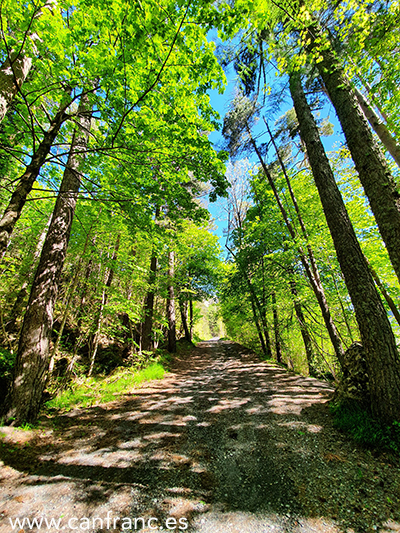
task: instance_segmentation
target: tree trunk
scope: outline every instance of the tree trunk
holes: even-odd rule
[[[300,127],[300,133],[306,146],[310,163],[323,208],[336,250],[337,255],[354,308],[365,353],[370,384],[371,406],[374,415],[386,422],[400,419],[400,361],[393,333],[385,310],[373,281],[368,265],[358,242],[352,225],[319,136],[318,130],[304,94],[299,76],[293,73],[290,77],[290,89]]]
[[[281,341],[280,334],[278,314],[278,311],[276,301],[276,295],[273,291],[272,296],[273,317],[274,327],[275,345],[276,357],[276,361],[281,364],[282,360]]]
[[[50,377],[53,372],[55,360],[57,353],[68,317],[68,313],[71,305],[73,296],[75,292],[79,282],[79,276],[86,250],[89,243],[91,230],[94,224],[92,224],[86,236],[85,242],[83,250],[76,267],[75,273],[68,291],[65,304],[64,315],[51,354],[48,373]]]
[[[173,251],[168,251],[168,296],[166,306],[166,310],[168,322],[168,351],[171,353],[176,353],[176,315],[175,306],[174,287],[173,283],[174,275],[174,265],[175,255]]]
[[[192,342],[188,325],[188,318],[187,301],[184,301],[180,299],[179,301],[179,305],[181,317],[182,324],[185,336],[185,340],[189,342]]]
[[[112,265],[107,272],[105,277],[105,281],[102,293],[102,297],[100,305],[98,312],[96,323],[95,334],[93,342],[93,347],[92,352],[90,358],[90,367],[88,373],[89,378],[92,374],[100,338],[102,322],[103,318],[104,308],[107,303],[107,291],[111,286],[114,275],[114,264],[117,258],[120,242],[120,234],[118,234],[115,245],[114,251],[111,259],[112,261]]]
[[[268,324],[267,321],[266,314],[264,310],[260,310],[261,322],[262,323],[265,342],[266,350],[266,357],[270,359],[272,358],[272,354],[271,343]],[[258,300],[256,298],[256,304]]]
[[[0,123],[2,122],[14,98],[24,82],[32,66],[32,59],[22,53],[14,52],[7,58],[0,68]]]
[[[24,281],[19,291],[10,314],[11,320],[7,323],[6,328],[7,332],[14,333],[17,329],[17,322],[20,316],[22,316],[23,310],[26,304],[26,298],[28,291],[28,287],[32,277],[26,272],[24,277]],[[34,271],[37,263],[40,257],[43,246],[50,224],[52,216],[50,216],[41,234],[37,243],[32,262],[30,265],[30,271]]]
[[[62,124],[66,118],[66,110],[71,103],[69,97],[60,106],[59,110],[52,121],[37,150],[33,155],[30,163],[21,177],[8,205],[0,221],[0,259],[4,256],[10,239],[11,234],[20,216],[28,195],[31,191],[33,186],[48,155]]]
[[[270,339],[268,325],[266,320],[266,316],[258,299],[250,278],[245,269],[244,272],[248,286],[251,297],[252,307],[254,306],[253,314],[256,320],[257,314],[257,310],[260,318],[262,327],[262,332],[260,326],[258,326],[260,329],[259,334],[260,340],[263,350],[263,352],[268,359],[272,358],[271,344]]]
[[[189,327],[190,341],[192,341],[193,337],[194,321],[193,302],[193,301],[192,297],[190,297],[189,302]]]
[[[59,282],[65,258],[80,185],[79,166],[83,158],[89,134],[91,114],[87,95],[82,95],[78,111],[79,125],[75,130],[67,163],[51,221],[31,290],[30,297],[20,336],[12,387],[8,401],[8,418],[13,418],[16,425],[35,420],[39,412],[49,361],[49,347],[53,317]]]
[[[368,198],[380,232],[385,243],[394,269],[400,282],[400,196],[393,178],[390,173],[385,160],[362,113],[356,97],[350,86],[336,57],[331,49],[321,49],[315,41],[319,34],[319,30],[315,24],[310,28],[309,35],[311,42],[309,46],[310,51],[318,48],[322,60],[316,65],[323,80],[331,101],[335,108],[357,171],[361,182]]]
[[[298,250],[300,259],[305,270],[311,286],[316,297],[337,358],[340,363],[343,359],[344,350],[334,322],[332,318],[323,287],[320,278],[319,273],[311,248],[308,250],[312,258],[312,268],[304,251],[299,245]],[[272,190],[288,230],[293,240],[296,242],[296,232],[289,218],[280,198],[272,177],[267,167],[255,142],[251,136],[249,129],[248,131],[252,145],[257,155],[265,175]]]
[[[309,373],[312,376],[316,374],[316,371],[314,365],[314,356],[312,342],[305,319],[301,304],[298,298],[298,293],[296,283],[293,278],[289,283],[292,296],[293,296],[293,302],[296,315],[299,325],[305,349]]]
[[[256,307],[254,301],[254,297],[252,293],[250,293],[250,300],[252,309],[253,317],[256,328],[259,338],[263,354],[268,357],[267,350],[265,342],[257,314]]]
[[[77,315],[78,321],[77,320],[78,329],[81,329],[84,318],[86,314],[86,304],[88,299],[90,286],[90,279],[92,276],[95,269],[95,265],[92,251],[92,254],[86,265],[84,280],[81,288],[81,292],[80,303],[78,307],[78,311]],[[95,247],[97,237],[96,233],[93,238],[92,246]]]
[[[373,129],[398,166],[400,167],[400,147],[384,123],[379,119],[372,106],[357,88],[353,88],[358,101],[365,116]]]
[[[151,351],[153,347],[152,332],[153,323],[154,303],[155,293],[154,284],[156,280],[157,262],[157,257],[153,254],[150,265],[149,284],[150,287],[147,294],[144,305],[144,314],[145,316],[142,329],[142,350]]]
[[[399,310],[396,305],[389,293],[387,292],[386,288],[379,277],[377,273],[368,260],[367,260],[371,273],[376,285],[380,290],[395,318],[398,324],[400,325],[400,314]]]

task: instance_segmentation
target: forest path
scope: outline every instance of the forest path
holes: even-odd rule
[[[173,530],[174,521],[165,522],[168,517],[176,518],[177,531],[184,531],[185,517],[190,522],[187,531],[199,533],[228,533],[385,532],[400,531],[400,473],[398,461],[384,455],[376,456],[356,446],[333,427],[326,402],[333,391],[327,384],[314,379],[301,377],[260,361],[245,348],[230,342],[211,341],[200,344],[190,356],[176,361],[174,370],[163,379],[135,391],[133,396],[101,406],[72,411],[57,418],[57,427],[33,431],[2,429],[1,457],[0,532],[12,531],[9,519],[41,517],[61,519],[60,528],[71,532],[73,527],[86,531],[113,530],[116,517],[115,529],[129,531],[129,521],[141,517],[145,522],[144,532]],[[138,531],[143,522],[139,519],[136,523]],[[152,516],[159,521],[147,522]]]

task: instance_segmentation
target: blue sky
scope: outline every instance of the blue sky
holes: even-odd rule
[[[209,93],[211,105],[220,115],[222,125],[223,118],[229,108],[229,104],[234,95],[236,74],[232,68],[226,74],[228,83],[223,94],[219,94],[217,90],[210,90]],[[335,112],[331,104],[327,103],[322,110],[321,115],[323,117],[329,116],[330,121],[334,127],[334,135],[322,138],[325,149],[329,151],[343,143],[344,140],[340,125],[336,117]],[[225,240],[223,236],[223,231],[227,224],[224,214],[222,206],[224,200],[220,199],[215,203],[209,203],[208,208],[214,220],[214,224],[216,227],[215,233],[220,239],[220,245],[224,250]],[[208,137],[216,149],[222,149],[221,144],[223,140],[222,136],[221,131],[212,132]],[[292,105],[289,98],[283,104],[275,118],[283,115]],[[263,133],[263,124],[259,122],[258,130],[258,134]],[[249,156],[250,161],[259,164],[255,157]]]

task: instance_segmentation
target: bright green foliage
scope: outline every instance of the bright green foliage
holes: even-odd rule
[[[81,380],[75,385],[73,390],[67,390],[46,403],[46,408],[50,410],[63,410],[68,411],[75,407],[87,407],[116,400],[123,395],[131,394],[137,386],[144,382],[164,378],[165,370],[159,362],[154,362],[142,370],[134,371],[122,368],[115,372],[107,378],[88,378]]]

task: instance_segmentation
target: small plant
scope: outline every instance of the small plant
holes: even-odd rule
[[[370,412],[355,402],[340,403],[332,404],[330,407],[333,414],[336,427],[348,433],[358,443],[368,446],[377,447],[388,450],[400,455],[400,423],[396,421],[388,426],[373,418]]]
[[[32,424],[28,423],[25,423],[18,428],[24,431],[29,431],[37,428],[37,425]]]

